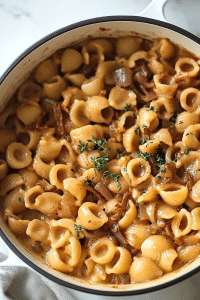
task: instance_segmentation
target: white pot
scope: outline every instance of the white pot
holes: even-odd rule
[[[138,35],[142,37],[151,39],[153,38],[164,37],[169,39],[174,43],[185,48],[200,57],[200,39],[193,35],[181,29],[167,23],[146,18],[139,17],[117,16],[115,17],[107,17],[92,19],[81,22],[68,26],[49,35],[38,42],[24,52],[10,67],[5,73],[1,79],[0,93],[1,97],[0,104],[0,111],[2,111],[10,97],[29,75],[31,71],[35,68],[38,63],[52,55],[57,49],[69,46],[88,37],[116,37],[124,35]],[[15,254],[23,260],[28,265],[48,278],[62,285],[90,293],[108,295],[128,295],[141,294],[161,289],[181,281],[200,270],[200,258],[198,258],[177,271],[168,274],[156,280],[144,283],[114,287],[107,285],[92,285],[81,282],[81,280],[75,280],[71,277],[52,269],[35,258],[22,247],[0,217],[0,234],[3,239]]]

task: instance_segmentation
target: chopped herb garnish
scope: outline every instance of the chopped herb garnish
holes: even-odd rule
[[[91,157],[91,163],[93,163],[95,172],[94,179],[97,175],[97,172],[99,172],[104,169],[106,169],[103,174],[103,177],[108,178],[109,178],[114,181],[117,181],[119,190],[121,189],[121,185],[119,181],[119,179],[120,175],[115,173],[110,173],[110,170],[109,172],[107,164],[109,160],[109,154],[104,154],[100,153],[98,157]],[[109,151],[112,149],[107,147],[104,145],[108,142],[107,141],[106,139],[100,140],[97,139],[93,136],[92,135],[93,140],[86,140],[89,142],[93,142],[98,146],[98,150],[104,150]],[[121,156],[123,155],[119,152],[119,149],[117,149],[118,154]]]
[[[92,183],[92,181],[91,180],[85,180],[84,183],[89,185],[90,187]]]
[[[90,151],[94,150],[94,147],[89,148],[88,145],[88,143],[84,144],[83,142],[79,140],[79,142],[81,146],[76,149],[79,150],[81,154],[85,151],[84,150],[88,149],[86,150]]]
[[[173,160],[176,162],[181,159],[179,158],[181,157],[177,157]]]
[[[146,125],[142,125],[142,128],[147,128],[147,126]]]
[[[98,150],[106,150],[110,152],[111,148],[105,147],[105,145],[107,142],[107,140],[106,139],[100,140],[99,140],[94,136],[92,136],[93,140],[86,140],[89,142],[93,142],[98,146]]]
[[[188,149],[186,149],[184,153],[187,154],[188,154],[190,150]]]
[[[139,151],[135,153],[137,154],[136,155],[139,157],[141,157],[145,159],[145,160],[149,160],[152,156],[150,153],[146,152],[144,153],[140,151]]]
[[[165,167],[164,169],[162,169],[160,167],[159,172],[160,173],[161,171],[161,173],[166,171]]]
[[[148,145],[154,143],[152,142],[148,142],[145,147],[148,147]]]
[[[138,130],[141,128],[138,126],[137,126],[135,128],[135,132],[136,136],[138,134]]]
[[[80,233],[84,230],[81,225],[74,224],[75,231],[76,229],[77,231],[77,235],[79,238]]]
[[[123,155],[120,151],[118,147],[117,152],[117,153],[121,158]]]
[[[197,138],[197,137],[194,133],[190,132],[186,134],[186,136],[190,135],[188,134],[193,135]]]
[[[181,122],[180,120],[179,124],[183,124],[182,120]]]
[[[175,123],[177,120],[178,112],[175,112],[174,114],[169,120]]]
[[[130,104],[129,106],[126,102],[125,111],[126,112],[130,111]]]
[[[188,171],[184,171],[184,173],[188,173]]]
[[[137,117],[135,113],[133,113],[133,116],[136,120],[137,118]]]
[[[147,105],[143,105],[143,107],[149,107]]]
[[[104,168],[107,168],[107,163],[109,160],[109,155],[107,154],[105,155],[100,153],[98,157],[91,157],[91,160],[95,167],[95,171],[99,172],[100,171]]]
[[[127,172],[127,168],[124,168],[124,171]]]
[[[143,166],[140,162],[139,165],[139,167],[143,168],[144,166],[144,164]]]
[[[156,163],[155,164],[156,166],[160,166],[164,164],[165,164],[165,155],[164,151],[158,149],[156,155],[155,153],[154,158]]]
[[[153,107],[155,106],[151,106],[150,109],[151,110],[155,112],[157,112],[157,110]]]
[[[141,142],[142,145],[146,143],[148,141],[144,139],[142,139]]]
[[[23,200],[23,198],[21,197],[19,197],[19,202],[22,202]]]
[[[115,173],[111,173],[109,172],[111,171],[107,170],[103,173],[103,177],[108,178],[109,178],[113,181],[119,182],[118,183],[118,189],[121,190],[121,182],[120,184],[119,179],[120,175]]]
[[[145,194],[146,192],[147,191],[142,191],[142,194]]]
[[[156,176],[156,177],[158,180],[161,179],[161,176]]]

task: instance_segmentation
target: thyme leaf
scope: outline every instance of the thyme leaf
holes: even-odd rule
[[[136,155],[139,157],[141,157],[145,159],[145,160],[149,160],[152,156],[150,153],[146,152],[144,153],[140,151],[139,151],[135,153],[137,154]]]
[[[84,230],[82,226],[80,225],[74,224],[75,231],[76,229],[77,231],[77,235],[79,238],[80,233]]]
[[[129,106],[126,102],[125,111],[126,112],[130,111],[130,104]]]

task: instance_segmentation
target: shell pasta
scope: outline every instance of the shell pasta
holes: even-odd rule
[[[166,39],[148,40],[137,36],[124,36],[115,38],[88,39],[75,46],[60,49],[50,57],[38,65],[26,81],[19,88],[0,117],[0,200],[4,218],[7,225],[24,247],[50,267],[69,276],[95,284],[119,285],[139,283],[154,280],[177,270],[198,257],[200,252],[200,70],[198,58]]]

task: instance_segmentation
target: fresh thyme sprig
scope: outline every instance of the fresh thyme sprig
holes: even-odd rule
[[[126,112],[130,111],[130,104],[129,106],[126,102],[125,111]]]
[[[109,151],[112,149],[104,146],[107,142],[107,140],[106,139],[100,140],[99,140],[94,136],[92,136],[92,139],[94,140],[87,140],[87,143],[84,144],[80,139],[79,142],[81,146],[76,149],[79,150],[81,154],[86,150],[91,151],[95,149],[95,146],[91,147],[88,147],[89,142],[90,143],[94,143],[98,146],[98,150],[105,150]]]
[[[98,157],[91,157],[91,161],[94,165],[95,167],[95,171],[98,172],[102,170],[103,168],[107,168],[107,163],[109,160],[109,155],[107,154],[105,155],[100,153]]]
[[[135,127],[135,134],[138,135],[138,130],[139,132],[140,128],[138,125]]]
[[[98,146],[98,150],[106,150],[110,152],[111,148],[105,147],[105,145],[107,142],[107,140],[106,139],[98,140],[94,135],[92,136],[93,140],[86,140],[89,142],[93,142]]]
[[[97,172],[99,172],[104,169],[106,170],[104,172],[102,177],[109,178],[113,181],[119,182],[118,183],[118,187],[119,191],[121,189],[121,185],[119,181],[120,174],[112,173],[108,170],[107,162],[108,164],[109,158],[109,154],[104,152],[105,153],[100,153],[99,156],[95,157],[91,157],[91,163],[94,164],[94,168],[95,172],[94,179],[97,175]],[[111,151],[111,148],[104,146],[107,144],[107,140],[105,139],[99,140],[94,136],[92,136],[92,140],[88,139],[87,141],[88,142],[84,144],[83,142],[79,140],[79,142],[81,146],[77,148],[80,152],[81,154],[85,151],[83,150],[87,150],[91,151],[95,149],[95,145],[94,147],[88,147],[89,143],[96,143],[94,144],[98,146],[97,150],[103,150],[109,152]],[[117,151],[117,152],[119,156],[123,156],[120,152],[118,148]]]
[[[80,225],[74,224],[75,231],[76,229],[77,231],[77,235],[79,238],[80,233],[84,230],[82,226]]]
[[[113,181],[116,181],[118,184],[118,190],[121,190],[121,182],[120,184],[119,179],[120,175],[115,173],[112,173],[108,170],[107,170],[103,173],[103,177],[108,178],[109,178]]]
[[[94,150],[94,147],[89,148],[88,145],[88,143],[84,144],[83,142],[79,140],[79,142],[81,146],[76,149],[79,150],[81,154],[85,151],[84,150],[88,149],[86,150],[90,151]]]

